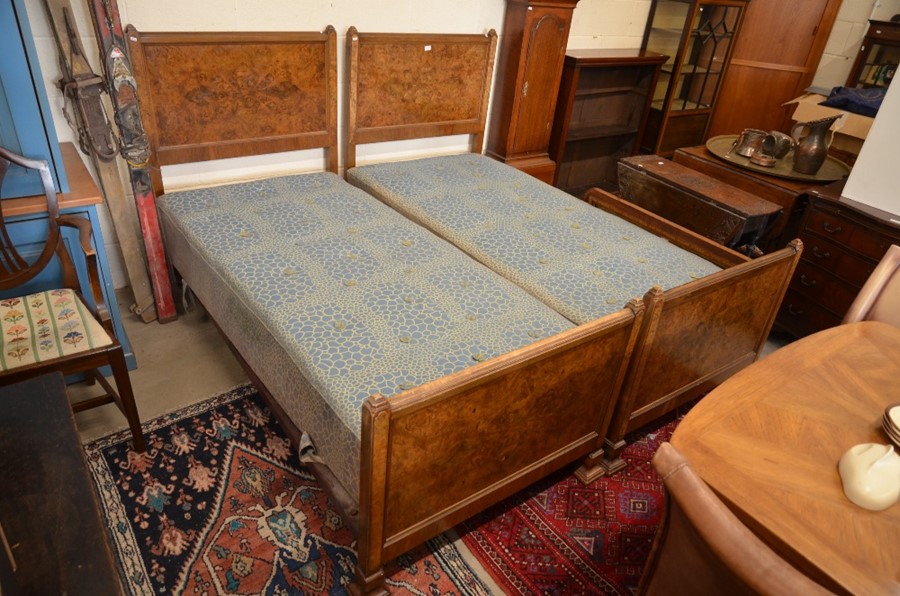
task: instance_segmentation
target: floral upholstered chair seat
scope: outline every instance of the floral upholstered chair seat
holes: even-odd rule
[[[0,360],[0,370],[7,370],[39,362],[56,359],[68,355],[111,344],[112,340],[101,325],[90,313],[78,295],[70,289],[57,289],[14,298],[0,300],[0,326],[2,330]]]

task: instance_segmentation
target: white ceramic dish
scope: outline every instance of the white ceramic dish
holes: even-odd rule
[[[890,423],[897,432],[900,432],[900,404],[892,404],[886,408],[885,413],[885,417],[886,421]]]
[[[900,499],[900,457],[892,446],[873,443],[866,443],[853,446],[841,457],[838,466],[844,492],[852,502],[868,510],[879,511],[890,507]]]
[[[894,444],[900,447],[900,429],[894,428],[889,419],[885,418],[882,425],[886,435]]]

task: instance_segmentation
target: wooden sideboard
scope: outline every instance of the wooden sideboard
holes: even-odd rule
[[[572,15],[578,0],[508,0],[498,56],[497,76],[485,155],[499,160],[551,184],[554,180],[556,164],[549,156],[550,137]]]
[[[799,235],[805,247],[775,323],[779,328],[797,337],[802,337],[823,329],[838,325],[861,288],[891,244],[900,244],[900,217],[840,196],[843,181],[806,192],[804,199],[808,204]]]

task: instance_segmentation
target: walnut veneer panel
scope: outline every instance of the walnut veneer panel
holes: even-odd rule
[[[156,165],[162,165],[336,145],[337,118],[336,89],[336,34],[331,26],[322,33],[142,33],[129,26],[128,34],[145,126],[153,147]]]
[[[485,35],[447,34],[398,34],[360,33],[352,26],[347,35],[349,95],[347,168],[355,166],[355,144],[459,134],[473,134],[472,151],[481,152],[497,39],[496,31],[491,30]]]

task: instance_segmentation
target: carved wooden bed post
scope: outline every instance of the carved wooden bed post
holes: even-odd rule
[[[359,501],[361,514],[359,522],[359,533],[357,545],[358,557],[355,588],[364,594],[377,593],[386,593],[383,587],[384,581],[382,546],[384,542],[384,517],[388,462],[387,461],[391,411],[388,400],[380,394],[371,395],[364,403],[362,410],[362,426]]]

